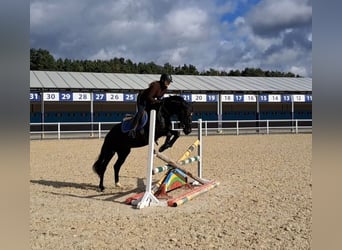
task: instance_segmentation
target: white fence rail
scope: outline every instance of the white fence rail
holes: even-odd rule
[[[230,121],[232,120],[214,121],[202,121],[203,133],[206,136],[216,134],[238,135],[247,134],[268,134],[291,133],[297,134],[300,133],[312,133],[312,119],[296,119],[294,120],[238,120]],[[87,122],[59,122],[57,123],[30,123],[30,139],[55,139],[78,138],[103,138],[108,132],[112,126],[120,122],[99,122],[95,123]],[[182,130],[179,126],[179,122],[173,122],[172,125],[173,129],[181,131]],[[193,128],[198,127],[198,121],[193,121]],[[193,133],[195,134],[197,130],[194,128]]]

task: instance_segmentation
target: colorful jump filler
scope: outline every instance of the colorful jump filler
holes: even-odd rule
[[[202,178],[202,147],[201,143],[202,139],[202,123],[200,118],[198,122],[198,138],[175,163],[165,155],[155,151],[154,146],[155,118],[156,114],[155,110],[151,110],[150,129],[147,178],[145,192],[136,194],[126,199],[126,203],[134,206],[140,209],[149,206],[167,206],[176,207],[185,203],[219,185],[220,182],[207,180]],[[182,167],[193,162],[198,162],[198,176],[194,175]],[[166,172],[160,180],[156,184],[152,186],[152,174],[160,173],[166,171]],[[164,166],[153,168],[153,161],[154,155],[166,163]],[[186,191],[176,197],[172,197],[172,191],[176,190],[185,189]],[[190,157],[191,152],[193,152],[195,148],[198,148],[198,155],[196,156]]]

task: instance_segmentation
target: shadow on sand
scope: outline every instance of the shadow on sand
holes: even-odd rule
[[[86,183],[79,183],[67,182],[47,180],[30,180],[31,183],[46,186],[48,186],[59,189],[62,188],[73,188],[83,190],[91,190],[96,191],[96,194],[89,195],[83,196],[85,195],[79,195],[72,193],[64,193],[44,191],[45,192],[61,196],[66,196],[87,199],[93,199],[107,201],[115,202],[125,204],[127,204],[123,201],[118,200],[127,195],[137,193],[144,192],[145,188],[144,179],[142,178],[137,178],[137,186],[135,189],[125,190],[122,188],[115,188],[115,192],[112,192],[112,188],[110,188],[110,192],[106,192],[106,188],[102,193],[98,187],[99,186]]]

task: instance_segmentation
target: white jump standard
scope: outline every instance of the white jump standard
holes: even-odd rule
[[[148,162],[146,186],[146,190],[144,195],[141,200],[137,203],[137,208],[141,209],[147,206],[165,206],[165,204],[164,204],[157,199],[152,192],[152,178],[153,160],[154,154],[155,124],[156,112],[155,110],[151,110],[150,115],[149,137],[149,145],[148,158]]]

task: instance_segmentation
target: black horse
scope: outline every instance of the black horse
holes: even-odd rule
[[[119,124],[114,125],[110,131],[109,131],[104,140],[99,157],[93,165],[93,169],[100,179],[99,187],[102,192],[104,189],[103,180],[105,171],[110,160],[117,152],[118,158],[114,165],[114,177],[115,185],[119,187],[121,186],[119,182],[119,173],[120,169],[130,152],[132,148],[142,147],[148,145],[149,135],[149,117],[146,123],[136,135],[134,138],[129,137],[127,132],[123,132],[122,129],[123,122]],[[171,129],[171,119],[174,115],[179,121],[184,133],[187,134],[191,133],[192,127],[192,106],[188,103],[180,96],[171,96],[166,98],[165,98],[158,104],[154,107],[150,107],[145,111],[149,114],[151,109],[156,109],[157,113],[156,117],[155,142],[162,136],[166,136],[164,144],[159,148],[159,152],[161,152],[173,146],[173,145],[180,135],[180,132]]]

